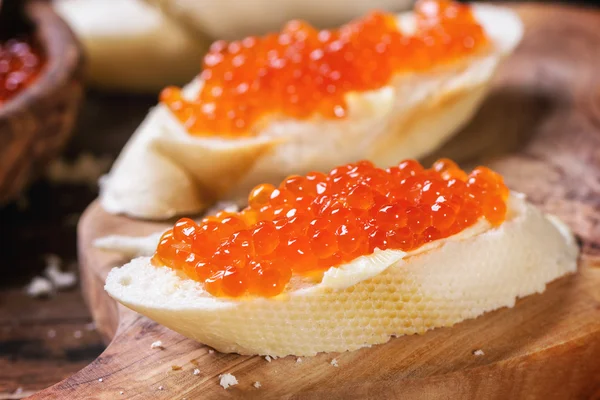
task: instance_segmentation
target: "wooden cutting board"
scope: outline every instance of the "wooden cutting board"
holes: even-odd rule
[[[165,224],[141,222],[106,214],[96,202],[90,206],[79,224],[80,265],[83,289],[99,329],[111,344],[94,363],[70,378],[42,392],[33,398],[92,399],[296,398],[331,399],[366,398],[438,399],[527,398],[600,398],[600,12],[560,6],[524,5],[516,7],[527,26],[523,43],[501,69],[491,93],[472,123],[436,155],[457,157],[465,163],[487,163],[504,174],[511,189],[527,193],[531,201],[567,222],[580,239],[582,253],[577,274],[550,283],[545,293],[519,300],[514,308],[498,310],[449,328],[438,329],[421,336],[396,337],[386,344],[342,354],[323,354],[297,362],[294,356],[268,362],[263,358],[216,353],[114,303],[102,289],[109,269],[125,261],[92,248],[93,239],[108,234],[141,235],[165,228]],[[235,374],[240,384],[225,391],[219,384],[219,373]],[[151,349],[151,343],[161,339],[164,349]],[[329,363],[336,358],[339,368]],[[259,390],[252,385],[257,381],[261,383]]]

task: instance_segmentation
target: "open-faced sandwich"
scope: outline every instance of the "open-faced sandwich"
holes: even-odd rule
[[[417,158],[436,148],[471,117],[483,98],[499,61],[515,47],[522,35],[522,24],[514,12],[498,7],[455,3],[447,0],[424,0],[418,2],[413,12],[397,15],[375,12],[337,29],[319,31],[301,21],[292,21],[278,34],[249,38],[229,43],[215,41],[206,57],[201,75],[183,89],[171,87],[162,91],[161,100],[138,129],[101,185],[101,203],[107,211],[145,218],[157,219],[199,212],[217,199],[240,200],[252,187],[261,182],[276,183],[289,174],[328,170],[335,166],[365,158],[383,167],[404,158]]]
[[[315,172],[287,177],[278,187],[264,183],[251,190],[246,208],[236,213],[224,212],[197,223],[184,217],[162,235],[153,257],[141,257],[111,271],[104,286],[111,296],[126,306],[186,336],[225,352],[282,356],[345,351],[388,341],[393,336],[417,333],[454,324],[504,306],[513,307],[517,298],[544,291],[546,284],[576,269],[577,247],[569,229],[555,217],[545,215],[524,200],[524,196],[508,191],[501,176],[486,167],[478,167],[468,174],[445,158],[426,169],[413,159],[384,170],[367,161],[341,166],[326,174]]]

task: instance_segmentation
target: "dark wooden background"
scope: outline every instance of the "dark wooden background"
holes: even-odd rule
[[[78,288],[58,293],[49,299],[32,299],[25,294],[24,288],[34,276],[41,274],[45,267],[44,255],[52,253],[60,256],[66,269],[76,271],[76,223],[81,213],[97,194],[96,185],[55,183],[42,178],[27,191],[18,202],[0,208],[0,300],[0,399],[22,398],[61,380],[88,364],[104,350],[104,344],[95,329]],[[73,160],[84,152],[100,157],[115,157],[148,110],[156,101],[155,95],[119,95],[89,91],[83,107],[74,137],[64,155],[65,160]],[[578,1],[577,4],[600,5],[598,0]]]
[[[16,202],[0,209],[0,305],[0,398],[20,398],[58,382],[87,365],[103,351],[104,344],[93,326],[91,318],[78,288],[60,292],[48,299],[34,299],[27,296],[24,289],[33,277],[41,274],[45,267],[45,254],[57,254],[63,261],[63,269],[76,271],[76,223],[82,211],[97,195],[96,185],[56,183],[42,177]],[[81,154],[88,153],[100,157],[116,157],[129,136],[156,100],[155,95],[112,95],[89,91],[83,107],[75,134],[64,155],[65,160],[72,161]]]

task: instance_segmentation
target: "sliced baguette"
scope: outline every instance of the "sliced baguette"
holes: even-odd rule
[[[126,306],[188,337],[225,352],[279,356],[307,356],[322,352],[340,352],[386,342],[393,336],[421,333],[433,328],[449,326],[498,308],[514,306],[516,298],[544,291],[547,283],[576,270],[577,247],[569,229],[554,217],[546,216],[514,193],[509,200],[507,220],[496,229],[483,221],[450,238],[435,241],[409,253],[391,250],[377,251],[372,255],[359,258],[348,264],[326,271],[320,283],[293,278],[284,293],[273,298],[245,298],[234,300],[214,297],[204,291],[202,285],[166,267],[153,267],[147,257],[138,258],[123,267],[113,269],[108,276],[105,288],[112,297]]]
[[[400,159],[421,157],[440,146],[447,138],[469,120],[483,99],[497,65],[518,43],[522,35],[522,24],[512,11],[499,7],[476,5],[473,10],[492,42],[491,50],[483,54],[420,73],[398,74],[388,86],[375,91],[348,94],[349,114],[344,120],[330,120],[316,116],[307,120],[297,120],[274,116],[250,138],[230,139],[189,135],[171,113],[162,104],[153,109],[138,130],[101,186],[101,202],[107,211],[145,218],[162,219],[177,215],[202,211],[210,201],[221,199],[244,201],[246,195],[255,184],[267,182],[276,183],[289,174],[303,174],[313,170],[327,170],[337,165],[366,158],[380,165],[390,165]],[[414,27],[413,13],[399,15],[401,29],[409,31]],[[202,82],[194,81],[186,87],[185,94],[192,97],[201,90]]]
[[[287,21],[293,19],[305,20],[317,26],[326,27],[335,26],[366,13],[372,9],[401,11],[409,8],[413,0],[296,0],[253,0],[249,1],[229,0],[144,0],[158,7],[166,14],[191,30],[217,38],[232,40],[239,39],[246,36],[267,33],[278,29]]]

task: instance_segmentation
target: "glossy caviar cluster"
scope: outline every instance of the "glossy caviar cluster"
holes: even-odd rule
[[[290,21],[279,34],[272,34],[262,37],[251,37],[229,43],[216,41],[205,58],[201,77],[204,86],[196,98],[189,100],[183,98],[181,88],[169,87],[162,92],[161,99],[185,126],[191,134],[206,135],[249,135],[257,122],[266,115],[286,115],[300,120],[318,114],[326,118],[344,118],[347,112],[345,94],[351,91],[366,91],[381,88],[390,82],[395,73],[424,70],[479,51],[488,44],[485,32],[474,18],[468,6],[446,0],[420,0],[415,7],[416,31],[409,36],[398,31],[396,15],[376,12],[334,30],[318,30],[303,21]]]
[[[14,39],[12,39],[0,44],[0,104],[4,103],[21,90],[33,82],[37,77],[43,64],[43,60],[36,48],[32,46],[30,42]]]
[[[315,172],[302,176],[290,176],[277,187],[269,184],[257,185],[249,195],[249,206],[237,213],[222,212],[213,217],[206,218],[199,224],[188,218],[181,219],[160,240],[152,263],[182,270],[192,279],[203,282],[206,290],[216,296],[238,297],[246,294],[269,297],[282,293],[293,274],[313,275],[361,256],[373,253],[375,249],[397,249],[408,251],[434,240],[448,237],[465,229],[484,216],[493,226],[504,222],[509,192],[500,175],[485,167],[478,167],[468,175],[451,160],[441,158],[429,169],[424,169],[417,161],[408,160],[388,169],[377,168],[370,162],[364,161],[339,167],[326,174]]]

